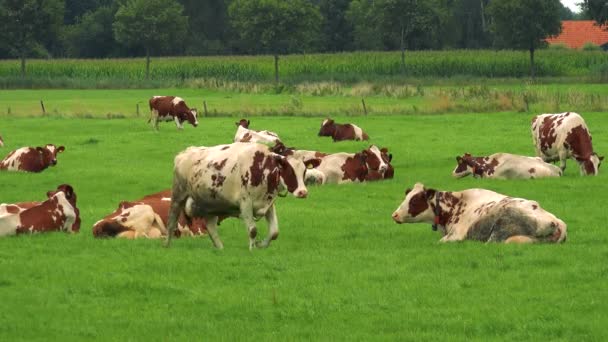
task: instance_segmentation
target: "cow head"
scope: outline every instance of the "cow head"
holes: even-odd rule
[[[461,178],[469,175],[475,171],[475,162],[473,158],[470,153],[466,153],[462,156],[457,156],[456,158],[457,164],[456,168],[452,171],[452,176],[456,178]]]
[[[240,121],[235,123],[235,124],[237,127],[240,126],[245,128],[249,128],[250,122],[249,120],[241,119]]]
[[[59,193],[63,193],[66,199],[70,204],[73,208],[76,215],[76,219],[74,223],[70,228],[69,232],[74,233],[78,233],[80,229],[80,222],[79,211],[76,205],[77,197],[72,186],[68,184],[60,184],[56,190],[46,192],[49,199],[55,196]]]
[[[327,118],[322,123],[318,136],[333,136],[333,134],[335,130],[336,129],[334,120]]]
[[[432,207],[432,202],[436,192],[436,190],[430,189],[426,189],[422,183],[416,183],[413,189],[407,189],[405,193],[405,199],[395,211],[392,215],[393,220],[397,223],[433,222],[435,216]]]
[[[595,153],[593,153],[588,159],[580,161],[579,162],[580,169],[581,175],[597,175],[599,172],[599,168],[604,158],[603,156],[599,156]]]
[[[36,149],[40,155],[44,165],[56,166],[57,162],[57,154],[62,153],[66,148],[63,146],[56,147],[56,146],[52,144],[48,144],[43,147],[36,147]]]
[[[394,176],[394,169],[390,163],[391,161],[392,163],[392,154],[389,153],[387,148],[381,148],[382,158],[387,165],[388,167],[386,171],[387,172],[384,172],[383,178],[387,179],[395,177]]]
[[[287,189],[291,193],[298,198],[306,198],[308,193],[305,183],[305,176],[307,168],[303,162],[297,159],[284,157],[278,154],[274,154],[274,157],[277,163],[279,170],[282,183]]]
[[[384,158],[383,158],[381,150],[375,145],[371,145],[368,149],[364,150],[361,152],[366,158],[366,162],[370,170],[379,172],[382,174],[388,169],[388,165]],[[386,149],[383,150],[387,151]]]
[[[196,127],[198,126],[197,111],[195,108],[191,108],[186,114],[186,119],[192,126]]]

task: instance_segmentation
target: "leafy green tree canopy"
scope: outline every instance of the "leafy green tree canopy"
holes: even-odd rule
[[[608,0],[584,0],[582,4],[583,9],[588,13],[590,17],[601,25],[608,25]]]

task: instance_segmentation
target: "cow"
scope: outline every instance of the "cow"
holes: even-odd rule
[[[4,142],[2,136],[0,136],[0,147],[4,147]]]
[[[152,122],[153,127],[158,131],[158,121],[175,121],[177,129],[183,129],[183,122],[188,121],[192,126],[197,127],[198,125],[197,112],[195,108],[189,108],[181,97],[167,96],[153,96],[149,101],[149,105],[151,113],[148,123]]]
[[[78,233],[80,229],[80,219],[79,210],[76,205],[77,198],[72,186],[67,184],[63,184],[58,186],[56,190],[47,192],[47,200],[42,202],[29,202],[13,204],[4,204],[0,206],[0,236],[5,236],[31,233],[29,234],[55,231],[64,231],[70,233]]]
[[[352,182],[363,182],[367,180],[376,180],[385,178],[385,174],[388,169],[388,165],[382,155],[381,149],[372,144],[370,147],[357,153],[339,153],[331,154],[322,158],[320,163],[316,170],[322,173],[323,177],[322,184],[340,184]],[[372,173],[378,173],[374,175],[369,175]]]
[[[388,153],[388,148],[381,148],[381,154],[382,160],[387,164],[387,168],[385,172],[381,173],[380,171],[376,170],[369,169],[365,181],[372,181],[386,179],[390,179],[394,178],[394,168],[391,163],[392,159],[392,154]]]
[[[133,239],[141,237],[152,238],[160,238],[167,234],[166,226],[168,219],[171,200],[171,189],[148,195],[141,199],[132,202],[122,201],[114,212],[95,223],[92,230],[93,236],[98,238],[115,237]],[[204,220],[196,218],[190,218],[184,212],[179,217],[178,228],[174,233],[176,237],[182,236],[199,236],[207,234]]]
[[[470,153],[466,153],[462,156],[456,156],[457,165],[451,175],[456,178],[461,178],[473,174],[474,177],[504,179],[530,179],[548,177],[560,177],[563,171],[557,166],[544,162],[541,158],[516,155],[507,153],[496,153],[489,156],[477,157],[473,157]]]
[[[307,198],[308,191],[304,183],[306,167],[302,161],[273,153],[267,145],[236,142],[232,144],[209,147],[191,147],[178,154],[175,159],[171,209],[169,217],[167,241],[165,245],[170,246],[172,234],[176,227],[179,214],[187,207],[192,216],[206,218],[208,233],[215,247],[219,249],[224,248],[217,232],[217,224],[218,216],[237,216],[244,222],[249,234],[249,249],[256,247],[267,248],[273,240],[277,239],[279,231],[275,205],[275,201],[280,192],[285,188],[297,198]],[[257,232],[255,220],[265,216],[270,232],[264,241],[256,241]]]
[[[537,202],[525,199],[506,196],[489,190],[481,189],[468,189],[460,192],[440,191],[432,189],[427,189],[422,183],[416,183],[412,189],[407,189],[405,193],[405,199],[392,215],[393,220],[398,224],[407,223],[431,223],[434,230],[439,230],[444,235],[439,242],[449,242],[467,240],[474,240],[486,242],[527,243],[537,242],[560,243],[565,241],[567,236],[567,225],[557,217],[541,208]]]
[[[57,163],[57,154],[65,151],[65,146],[60,146],[58,147],[52,144],[48,144],[43,147],[23,147],[10,152],[0,163],[0,170],[13,171],[34,172],[36,173],[41,172],[51,166],[55,166]]]
[[[234,142],[254,142],[268,144],[273,145],[280,142],[280,139],[277,133],[270,131],[266,130],[262,130],[258,131],[249,129],[250,121],[248,120],[242,119],[238,122],[236,122],[237,130],[234,137]]]
[[[369,136],[359,127],[353,124],[336,124],[335,121],[330,118],[326,118],[322,123],[318,136],[331,136],[334,142],[338,141],[349,140],[355,140],[360,141],[369,139]]]
[[[329,155],[329,154],[316,151],[304,150],[299,150],[294,148],[286,147],[283,143],[279,141],[271,148],[272,152],[291,158],[300,160],[308,167],[305,176],[305,185],[318,184],[323,184],[325,181],[325,177],[323,173],[316,169],[320,164],[323,158]]]
[[[559,160],[562,171],[566,169],[566,162],[567,158],[572,157],[578,162],[581,175],[597,175],[601,162],[604,158],[599,156],[593,151],[592,138],[585,122],[579,114],[572,112],[557,114],[542,114],[534,117],[531,124],[531,128],[533,139],[535,145],[536,155],[547,162],[553,162]]]

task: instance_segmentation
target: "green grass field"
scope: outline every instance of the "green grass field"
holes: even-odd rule
[[[83,222],[80,235],[72,236],[59,233],[0,239],[0,341],[34,340],[379,340],[444,341],[460,340],[605,341],[607,324],[608,236],[605,225],[608,191],[605,168],[598,177],[580,177],[572,160],[563,178],[527,181],[454,180],[450,174],[455,165],[455,156],[467,152],[481,155],[500,151],[531,155],[534,151],[529,130],[530,114],[511,113],[410,116],[337,117],[338,122],[349,121],[365,127],[374,143],[391,149],[396,178],[385,182],[309,188],[308,199],[280,198],[277,203],[281,235],[267,250],[249,251],[246,229],[234,218],[221,223],[220,233],[226,249],[214,251],[208,238],[176,240],[170,249],[161,248],[161,241],[94,240],[91,234],[92,223],[114,210],[119,201],[133,199],[170,187],[174,154],[191,145],[213,145],[232,141],[235,118],[204,118],[196,129],[189,126],[179,133],[172,123],[163,124],[157,134],[145,124],[145,117],[113,120],[69,118],[2,118],[0,133],[7,142],[0,155],[20,146],[53,143],[67,146],[57,165],[41,174],[0,173],[0,202],[40,200],[61,182],[74,185]],[[474,243],[438,244],[439,237],[427,224],[395,225],[389,216],[402,200],[405,190],[417,181],[444,191],[480,187],[537,201],[568,224],[568,241],[562,245],[505,245]],[[333,144],[330,139],[316,137],[321,118],[283,117],[252,117],[252,128],[276,130],[288,145],[329,152],[361,150],[366,143],[348,142]],[[608,128],[604,114],[582,112],[594,136],[595,150],[604,155],[608,150]],[[260,222],[261,233],[265,236],[265,223]]]

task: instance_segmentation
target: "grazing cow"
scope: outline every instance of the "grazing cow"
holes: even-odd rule
[[[171,96],[154,96],[149,101],[149,105],[151,112],[151,116],[148,122],[152,121],[153,127],[158,131],[158,121],[175,121],[177,129],[183,129],[183,122],[187,121],[196,128],[198,126],[197,113],[195,108],[190,109],[182,98]]]
[[[64,184],[59,186],[56,190],[47,192],[48,199],[43,202],[31,202],[12,204],[4,204],[0,206],[0,236],[4,236],[29,233],[38,233],[54,231],[63,231],[73,233],[77,233],[80,229],[80,221],[79,210],[76,205],[76,195],[73,189],[70,185]]]
[[[57,163],[57,154],[62,153],[65,149],[64,145],[57,147],[52,144],[48,144],[43,147],[23,147],[9,153],[0,163],[0,170],[32,172],[40,172],[51,166],[55,166]]]
[[[315,168],[323,174],[323,184],[339,184],[351,182],[362,182],[368,180],[375,180],[385,178],[384,175],[388,169],[388,165],[382,156],[382,151],[372,144],[369,148],[357,153],[339,153],[331,154],[322,158],[320,165]],[[376,176],[369,174],[376,172]]]
[[[475,177],[505,179],[530,179],[548,177],[558,177],[562,175],[561,169],[554,165],[544,162],[540,157],[530,157],[510,154],[508,153],[496,153],[486,157],[473,157],[468,152],[461,156],[456,156],[457,164],[451,175],[456,178],[461,178],[471,174]]]
[[[604,157],[600,157],[593,151],[592,138],[585,122],[579,114],[571,112],[558,114],[544,114],[536,116],[532,121],[531,128],[537,156],[541,157],[545,162],[553,162],[559,160],[561,169],[565,171],[567,158],[572,157],[579,163],[580,171],[581,175],[598,175],[600,164]]]
[[[218,216],[239,216],[244,222],[249,234],[249,247],[268,247],[270,243],[278,237],[278,223],[274,203],[281,189],[285,188],[297,198],[306,198],[308,193],[304,180],[306,165],[299,160],[284,157],[272,152],[268,146],[262,144],[238,143],[209,147],[190,147],[176,156],[175,161],[171,208],[168,226],[167,246],[169,244],[179,215],[188,204],[191,216],[206,218],[208,233],[215,247],[221,249],[223,245],[217,233],[217,224]],[[270,232],[264,242],[256,241],[257,230],[255,220],[265,216]]]
[[[369,139],[368,135],[359,127],[353,124],[336,124],[334,120],[327,118],[322,123],[318,136],[331,136],[334,142],[338,141],[349,140],[356,140],[360,141]]]
[[[472,240],[487,242],[525,243],[530,242],[549,242],[558,243],[566,240],[567,232],[566,224],[552,214],[541,208],[537,202],[525,199],[509,197],[495,192],[483,189],[470,189],[458,192],[440,191],[425,188],[423,184],[417,183],[412,190],[406,190],[405,199],[391,217],[398,223],[415,223],[424,222],[433,224],[433,230],[439,229],[443,235],[441,242]]]
[[[171,200],[171,190],[166,190],[161,192],[146,196],[139,200],[131,202],[123,201],[113,213],[95,223],[92,230],[94,236],[98,238],[107,237],[119,237],[133,239],[141,237],[152,238],[159,238],[167,234],[166,226],[168,219]],[[176,238],[182,235],[189,236],[198,236],[206,234],[205,223],[203,219],[192,219],[183,213],[179,217],[178,228],[175,232]]]
[[[0,147],[3,147],[4,146],[4,142],[2,136],[0,136]]]

